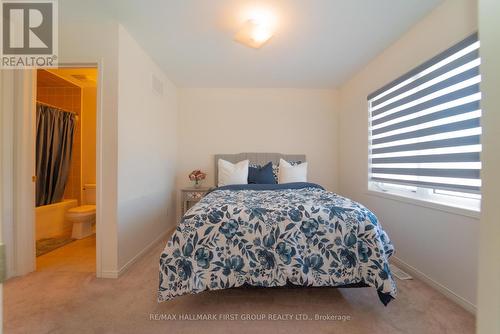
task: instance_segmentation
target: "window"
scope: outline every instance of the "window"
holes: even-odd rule
[[[479,55],[479,42],[476,33],[368,96],[369,116],[369,189],[478,211],[480,206],[481,134],[481,125]]]

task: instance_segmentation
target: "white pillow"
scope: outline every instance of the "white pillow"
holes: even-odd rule
[[[297,165],[292,165],[288,162],[286,160],[280,159],[279,165],[278,180],[279,184],[285,183],[300,182],[307,182],[307,162],[303,162]]]
[[[241,161],[235,164],[229,162],[219,158],[218,163],[218,187],[222,186],[234,184],[248,184],[248,178],[249,160]]]

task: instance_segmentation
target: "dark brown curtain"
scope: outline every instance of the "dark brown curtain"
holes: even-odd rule
[[[40,104],[37,104],[36,125],[36,206],[40,206],[58,202],[62,200],[69,173],[72,155],[73,140],[76,123],[75,114]]]

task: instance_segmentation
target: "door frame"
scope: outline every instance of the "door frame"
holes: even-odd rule
[[[33,116],[34,108],[31,99],[33,95],[36,82],[33,81],[34,70],[2,70],[2,122],[1,126],[2,136],[2,209],[2,225],[4,241],[6,249],[7,278],[19,275],[23,275],[34,270],[35,260],[34,224],[34,208],[35,204],[34,197],[34,185],[31,178],[34,174],[33,164],[34,160]]]
[[[11,122],[2,122],[1,127],[2,133],[7,132],[3,137],[3,148],[12,148],[12,154],[2,152],[2,166],[3,180],[9,179],[5,175],[10,175],[12,180],[11,184],[4,184],[2,188],[2,200],[4,208],[2,215],[4,219],[3,228],[7,254],[7,277],[20,276],[36,270],[35,232],[35,183],[31,180],[35,173],[35,144],[36,134],[35,130],[36,116],[36,70],[17,70],[11,73],[12,78],[6,77],[13,85],[13,89],[9,91],[4,79],[3,90],[0,95],[4,101],[2,116]],[[96,68],[98,72],[96,102],[96,269],[96,277],[102,277],[102,189],[103,185],[102,178],[102,104],[103,74],[101,62],[66,62],[58,65],[59,68],[76,67]],[[8,125],[13,126],[12,130],[8,130]],[[14,109],[21,112],[14,114]],[[10,195],[12,200],[5,199]]]

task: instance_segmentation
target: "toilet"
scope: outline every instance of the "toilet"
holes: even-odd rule
[[[66,217],[68,221],[72,222],[72,238],[77,239],[81,239],[89,236],[94,234],[94,227],[96,220],[96,204],[95,198],[96,184],[85,184],[83,190],[83,201],[84,205],[79,206],[69,209],[66,213]]]

